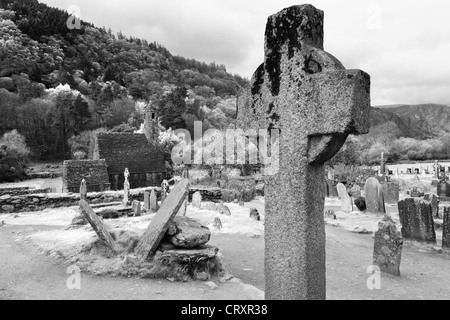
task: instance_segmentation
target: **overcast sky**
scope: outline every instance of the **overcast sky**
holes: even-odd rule
[[[312,4],[325,12],[325,50],[333,54],[349,69],[362,69],[372,76],[372,105],[435,103],[450,104],[450,3],[445,0],[412,1],[368,0],[308,0]],[[77,6],[80,10],[82,19],[107,28],[111,27],[114,32],[122,31],[125,35],[138,37],[161,43],[173,54],[226,65],[228,71],[250,78],[257,67],[263,60],[264,50],[264,33],[267,17],[289,6],[303,3],[283,0],[131,0],[124,1],[105,0],[39,0],[44,3],[67,10],[71,6]]]

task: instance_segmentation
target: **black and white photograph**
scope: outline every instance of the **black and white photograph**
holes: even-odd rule
[[[232,318],[236,316],[276,317],[283,308],[300,306],[288,302],[304,300],[450,300],[450,18],[450,3],[442,0],[419,1],[357,0],[311,0],[307,2],[256,0],[0,0],[0,301],[35,300],[145,300],[163,308],[166,317]]]

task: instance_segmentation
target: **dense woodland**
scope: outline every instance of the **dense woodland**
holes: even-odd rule
[[[0,144],[0,181],[20,176],[27,159],[50,160],[75,158],[79,159],[90,158],[89,145],[96,131],[135,132],[143,122],[144,109],[149,105],[158,110],[162,130],[185,128],[192,132],[194,121],[202,121],[204,130],[215,128],[223,130],[234,126],[236,118],[236,97],[240,90],[248,85],[248,79],[228,73],[225,66],[172,55],[163,45],[113,32],[82,21],[80,30],[67,28],[68,13],[39,3],[35,0],[0,0]],[[380,154],[384,152],[390,161],[409,160],[426,160],[450,158],[450,120],[450,108],[446,106],[445,107],[404,108],[388,110],[374,109],[372,113],[372,128],[369,135],[349,138],[343,149],[330,164],[367,165],[378,163]],[[440,110],[430,119],[431,110]],[[407,114],[414,109],[415,114]]]
[[[15,129],[22,133],[35,159],[63,159],[71,157],[70,139],[84,132],[102,128],[108,131],[120,125],[125,130],[130,127],[138,129],[143,120],[144,107],[149,104],[158,109],[162,125],[166,128],[192,128],[194,121],[203,120],[205,130],[211,128],[226,128],[233,123],[236,116],[236,95],[242,87],[246,86],[248,81],[239,76],[227,73],[225,66],[206,63],[173,55],[161,45],[126,36],[82,22],[80,30],[67,28],[68,13],[52,8],[33,0],[23,1],[0,0],[0,114],[0,135]]]

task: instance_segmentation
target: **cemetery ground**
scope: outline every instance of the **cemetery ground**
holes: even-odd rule
[[[238,204],[227,204],[233,216],[229,217],[214,212],[189,206],[186,215],[209,227],[212,233],[210,244],[219,248],[224,268],[235,279],[221,283],[221,277],[209,279],[218,286],[213,289],[204,282],[191,280],[184,282],[171,279],[147,279],[131,276],[112,276],[114,266],[80,256],[81,247],[95,241],[96,236],[89,225],[75,229],[69,227],[73,218],[78,214],[78,207],[50,209],[38,212],[2,215],[0,220],[6,224],[0,228],[0,299],[118,299],[183,300],[262,299],[264,287],[264,198],[259,198],[241,208]],[[381,290],[369,290],[366,283],[371,275],[367,271],[373,260],[373,236],[383,215],[354,212],[348,214],[341,212],[338,198],[326,198],[326,210],[334,210],[337,220],[326,218],[327,248],[327,299],[341,299],[450,299],[450,280],[446,271],[450,262],[450,254],[439,251],[442,231],[437,229],[438,245],[427,245],[406,240],[403,248],[400,277],[381,274]],[[152,218],[152,214],[140,217],[105,220],[105,224],[111,229],[118,227],[144,231]],[[432,176],[400,175],[403,184],[401,198],[406,198],[406,189],[419,185],[431,186]],[[68,275],[67,270],[70,265],[78,265],[89,272],[82,272],[80,290],[68,290],[67,285]],[[387,210],[399,227],[398,209],[396,205],[387,205]],[[249,218],[249,208],[257,208],[263,221],[258,222]],[[223,228],[219,231],[213,227],[214,217],[220,217]],[[57,184],[57,179],[49,182]]]

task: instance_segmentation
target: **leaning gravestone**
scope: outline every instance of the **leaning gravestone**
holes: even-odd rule
[[[417,198],[408,198],[398,203],[399,214],[402,227],[401,231],[404,238],[419,241],[432,243],[436,243],[436,236],[431,205],[429,202],[421,200]]]
[[[379,230],[375,234],[374,255],[373,257],[374,265],[378,266],[382,272],[396,276],[400,276],[400,266],[403,243],[403,239],[401,233],[397,229],[394,223],[390,217],[385,217],[382,222],[379,223]]]
[[[341,210],[346,213],[350,213],[351,212],[353,208],[351,199],[344,184],[340,183],[337,185],[337,189],[341,205]]]
[[[443,209],[443,232],[442,247],[448,249],[450,249],[450,207],[446,207],[444,208]]]
[[[367,212],[374,213],[386,213],[384,201],[384,195],[383,197],[382,187],[377,178],[369,178],[366,182],[364,189],[365,197],[366,202]]]
[[[249,89],[238,98],[238,127],[272,132],[273,145],[279,145],[278,164],[274,165],[274,170],[265,176],[266,183],[265,262],[266,299],[273,300],[325,299],[326,294],[324,198],[324,163],[332,158],[344,144],[349,134],[365,134],[369,129],[370,97],[370,76],[360,70],[346,70],[338,60],[323,50],[323,12],[310,5],[301,5],[285,9],[269,18],[266,26],[265,61],[255,72]],[[272,129],[280,132],[279,141]]]
[[[135,249],[135,254],[145,260],[149,256],[153,255],[158,247],[161,241],[168,229],[174,217],[176,216],[184,202],[189,191],[189,180],[186,179],[179,182],[168,196],[165,202],[155,216]]]

